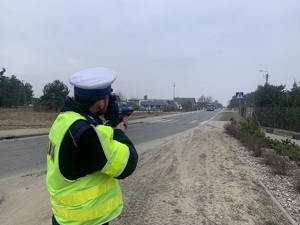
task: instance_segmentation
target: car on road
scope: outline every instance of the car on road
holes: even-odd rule
[[[149,111],[146,107],[142,107],[142,105],[138,110],[138,111],[145,112]]]
[[[214,111],[214,104],[210,103],[208,103],[206,107],[206,111]]]

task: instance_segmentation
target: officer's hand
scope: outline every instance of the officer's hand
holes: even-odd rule
[[[124,116],[122,120],[124,123],[125,129],[129,128],[128,127],[128,116]]]
[[[127,130],[128,126],[128,117],[126,116],[124,117],[123,118],[121,123],[120,123],[115,127],[113,128],[116,129],[120,129],[124,132]]]

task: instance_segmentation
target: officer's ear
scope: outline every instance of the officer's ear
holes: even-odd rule
[[[105,100],[98,100],[96,103],[98,109],[101,110],[105,107]]]
[[[101,99],[97,101],[98,109],[101,110],[106,109],[108,104],[109,98],[109,97],[107,94],[104,99]]]

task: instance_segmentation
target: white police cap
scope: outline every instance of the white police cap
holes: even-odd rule
[[[107,94],[111,92],[112,92],[111,84],[115,81],[117,76],[115,72],[109,68],[101,67],[94,67],[96,68],[91,68],[79,71],[72,74],[69,81],[74,87],[74,91],[85,95],[89,95],[98,96]]]

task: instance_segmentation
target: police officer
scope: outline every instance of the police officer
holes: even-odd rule
[[[134,171],[136,167],[138,159],[138,155],[134,146],[128,137],[124,133],[128,125],[128,118],[126,117],[115,127],[104,126],[99,116],[104,114],[107,108],[110,95],[112,91],[111,84],[116,80],[116,74],[112,69],[99,67],[78,71],[71,76],[70,82],[74,87],[74,99],[68,98],[64,103],[60,113],[50,129],[47,156],[47,172],[46,181],[53,212],[52,224],[92,225],[101,224],[108,224],[108,222],[115,218],[122,212],[123,204],[121,190],[119,184],[118,179],[123,179],[131,175]]]

